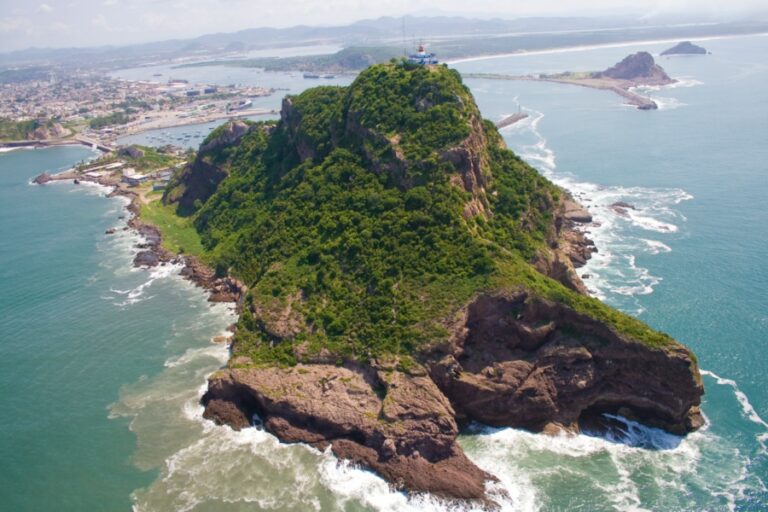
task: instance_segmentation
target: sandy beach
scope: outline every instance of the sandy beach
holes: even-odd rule
[[[454,64],[502,58],[577,52],[609,48],[618,48],[642,46],[662,44],[674,44],[680,42],[680,38],[668,38],[664,39],[643,40],[602,44],[559,47],[541,50],[522,50],[514,52],[485,55],[472,56],[446,60],[445,64]],[[740,38],[747,36],[760,36],[767,37],[768,33],[757,33],[753,34],[740,34],[687,38],[692,42],[700,42]]]

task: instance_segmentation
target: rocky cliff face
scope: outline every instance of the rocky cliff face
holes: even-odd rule
[[[598,78],[604,77],[641,83],[647,85],[661,85],[674,82],[660,66],[656,64],[651,54],[647,52],[638,52],[625,58],[614,66],[604,71],[593,74],[593,77]]]
[[[492,425],[521,427],[537,431],[558,427],[577,432],[581,417],[591,413],[618,413],[681,435],[702,426],[699,408],[702,388],[696,363],[689,350],[679,347],[653,349],[622,336],[604,325],[563,305],[537,299],[522,291],[480,295],[460,312],[453,327],[451,343],[430,354],[429,373],[451,401],[460,417]]]
[[[453,407],[422,368],[406,374],[391,366],[347,364],[340,366],[321,362],[314,364],[301,364],[289,369],[270,368],[225,370],[213,376],[203,402],[206,406],[205,417],[238,429],[250,426],[256,413],[262,426],[285,442],[305,442],[322,449],[330,444],[336,455],[374,469],[397,487],[415,491],[425,491],[460,499],[478,499],[484,497],[484,482],[493,478],[470,462],[455,441],[458,431]]]
[[[47,123],[47,124],[39,126],[27,135],[27,139],[40,140],[47,140],[59,138],[66,134],[66,130],[58,123]]]
[[[587,261],[597,249],[592,241],[580,230],[581,226],[592,222],[592,217],[588,210],[566,195],[554,209],[553,223],[548,237],[546,246],[540,250],[532,263],[539,272],[559,282],[569,288],[584,295],[589,295],[588,290],[575,270],[585,265]]]
[[[174,176],[167,187],[162,200],[167,204],[178,204],[178,211],[182,214],[189,214],[193,212],[213,194],[221,182],[228,174],[228,167],[224,150],[235,145],[255,127],[239,120],[235,120],[228,123],[211,134],[201,146],[194,161],[183,168]],[[129,146],[129,150],[137,150]]]
[[[682,435],[703,425],[699,407],[703,390],[695,360],[689,350],[678,345],[654,349],[626,337],[602,323],[562,305],[538,299],[521,290],[480,294],[445,322],[450,332],[450,339],[419,354],[418,362],[404,367],[396,361],[363,363],[347,361],[340,365],[328,351],[292,368],[251,368],[248,358],[235,358],[229,368],[212,375],[203,401],[206,418],[240,429],[256,424],[287,442],[305,442],[322,449],[330,444],[335,454],[373,469],[400,489],[429,492],[456,499],[485,499],[485,482],[494,479],[471,462],[456,443],[458,424],[470,421],[549,432],[579,431],[581,421],[603,413],[619,414]]]

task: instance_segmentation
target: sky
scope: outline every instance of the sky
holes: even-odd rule
[[[50,0],[0,0],[0,53],[31,47],[58,47],[116,45],[189,37],[218,32],[228,32],[257,27],[284,27],[302,24],[313,25],[342,25],[361,19],[408,14],[427,15],[432,14],[511,18],[538,15],[574,16],[628,14],[647,18],[693,12],[715,21],[725,21],[746,17],[752,12],[768,10],[765,0],[599,0],[541,0],[531,1],[509,0],[370,0]]]

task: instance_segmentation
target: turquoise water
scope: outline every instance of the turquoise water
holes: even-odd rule
[[[107,238],[105,229],[125,223],[117,217],[125,214],[123,201],[105,198],[102,188],[59,183],[41,187],[29,185],[30,178],[45,170],[58,170],[93,154],[79,146],[29,151],[17,151],[0,155],[0,273],[3,285],[0,301],[0,408],[4,411],[0,419],[0,493],[2,510],[127,510],[132,490],[150,484],[157,474],[155,468],[137,468],[132,457],[138,445],[126,419],[109,420],[110,405],[117,400],[122,386],[162,372],[166,359],[219,333],[228,324],[226,314],[200,316],[210,310],[200,292],[184,281],[162,277],[168,271],[156,271],[153,276],[130,268],[134,235],[121,231]]]
[[[707,428],[683,439],[629,423],[621,440],[581,436],[551,439],[515,430],[473,427],[460,439],[471,458],[502,481],[492,492],[506,510],[765,510],[768,506],[767,415],[768,277],[762,261],[768,252],[768,86],[768,37],[705,41],[713,56],[658,59],[672,76],[684,78],[681,85],[650,92],[663,106],[658,112],[640,112],[627,107],[610,93],[560,85],[483,80],[468,80],[484,115],[493,120],[523,108],[531,117],[502,131],[508,145],[548,176],[571,189],[591,209],[598,224],[588,228],[601,251],[582,272],[594,294],[682,340],[695,350],[705,371]],[[34,187],[28,181],[39,172],[61,169],[92,154],[80,147],[0,153],[0,273],[3,285],[0,297],[0,443],[2,510],[245,510],[442,510],[448,507],[428,497],[406,499],[372,474],[338,463],[331,455],[299,446],[280,445],[271,435],[252,429],[239,433],[203,421],[198,401],[207,375],[226,361],[226,349],[209,341],[234,319],[227,306],[210,307],[201,291],[175,276],[176,267],[136,271],[130,265],[137,237],[126,230],[107,237],[103,230],[124,225],[122,201],[106,198],[104,189],[63,184]],[[461,70],[512,74],[605,68],[637,48],[659,53],[667,44],[511,57],[455,64]],[[281,75],[276,83],[296,91],[308,85],[299,76]],[[195,76],[234,76],[245,71],[195,68]],[[607,206],[618,199],[636,206],[625,218]],[[125,76],[148,78],[155,70],[124,71]]]

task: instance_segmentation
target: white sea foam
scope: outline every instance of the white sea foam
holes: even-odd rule
[[[117,294],[126,296],[126,300],[115,304],[116,306],[123,307],[137,303],[143,300],[147,300],[151,298],[144,296],[146,290],[150,288],[156,281],[167,278],[171,276],[177,275],[183,266],[181,263],[176,264],[163,264],[156,267],[152,268],[149,274],[149,278],[143,283],[130,290],[114,290],[110,288],[110,290]]]
[[[585,205],[593,216],[594,223],[582,229],[594,240],[599,252],[594,254],[580,273],[590,275],[585,283],[594,295],[637,315],[644,311],[636,296],[650,294],[661,281],[660,277],[652,275],[648,269],[637,264],[636,254],[641,253],[652,255],[673,250],[667,243],[638,236],[637,231],[668,235],[678,233],[685,218],[674,206],[693,197],[684,190],[638,187],[605,186],[581,181],[557,168],[557,158],[539,128],[544,116],[541,112],[529,110],[529,117],[511,126],[512,132],[523,138],[533,136],[531,142],[514,149],[528,162],[557,184],[568,190]],[[618,202],[629,203],[633,208],[615,209],[612,205]]]
[[[181,365],[187,364],[193,360],[206,357],[213,358],[219,361],[220,365],[226,363],[228,356],[227,351],[216,345],[211,345],[202,348],[188,349],[185,353],[180,356],[168,359],[163,365],[167,368],[172,368]]]
[[[654,255],[662,253],[667,253],[673,251],[670,247],[662,242],[655,240],[645,239],[641,238],[640,240],[644,242],[646,245],[647,252]]]
[[[676,98],[671,97],[659,96],[653,96],[652,99],[657,105],[659,110],[665,111],[666,110],[673,110],[688,105]]]
[[[114,186],[110,186],[88,181],[80,181],[77,186],[73,187],[70,191],[72,193],[85,193],[89,195],[95,195],[101,197],[105,197],[111,193],[115,188]]]
[[[663,86],[665,89],[688,88],[702,85],[705,84],[701,81],[690,77],[676,77],[676,82]]]
[[[765,443],[768,442],[768,423],[758,413],[750,402],[748,397],[739,387],[735,380],[724,378],[711,371],[701,369],[700,374],[713,378],[718,385],[727,386],[732,387],[734,395],[740,406],[744,418],[765,429],[765,432],[755,435],[765,454],[768,454],[768,445]]]

